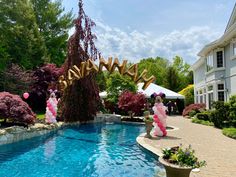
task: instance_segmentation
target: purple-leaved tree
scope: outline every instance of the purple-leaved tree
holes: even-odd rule
[[[95,73],[90,73],[89,75],[79,80],[74,81],[73,84],[66,89],[61,99],[59,107],[60,113],[61,118],[68,122],[81,121],[85,121],[92,120],[96,114],[99,102],[100,102],[99,91],[98,86],[95,81]],[[96,60],[98,57],[98,51],[95,46],[94,41],[96,37],[92,32],[92,28],[95,24],[85,13],[83,9],[83,4],[82,0],[79,0],[79,12],[77,17],[74,22],[75,26],[75,30],[74,34],[70,38],[68,44],[68,52],[66,61],[64,66],[66,74],[68,69],[75,65],[79,66],[81,62],[87,61],[89,59]]]
[[[5,123],[7,121],[18,123],[32,124],[34,123],[36,119],[36,115],[35,114],[28,105],[28,104],[21,99],[18,95],[14,95],[7,92],[0,92],[0,118],[3,118]]]

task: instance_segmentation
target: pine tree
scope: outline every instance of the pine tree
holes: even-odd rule
[[[69,29],[73,26],[73,22],[72,24],[73,18],[72,11],[67,13],[64,12],[64,9],[61,4],[61,0],[54,0],[56,1],[48,0],[31,0],[33,7],[33,8],[40,34],[44,40],[47,49],[47,53],[50,59],[50,62],[59,65],[63,64],[66,57],[67,42],[68,38],[68,33]]]
[[[47,60],[46,55],[46,48],[43,39],[40,35],[36,21],[36,18],[33,11],[31,2],[28,0],[0,0],[0,36],[1,46],[7,54],[7,61],[5,57],[5,61],[8,63],[15,63],[20,65],[27,69],[30,69],[43,63]]]
[[[95,81],[95,75],[91,73],[89,75],[82,79],[73,82],[73,84],[66,89],[63,95],[60,107],[61,117],[67,122],[81,121],[85,121],[92,120],[96,114],[97,108],[100,102],[98,86]],[[82,0],[79,0],[79,11],[77,19],[74,21],[75,25],[75,30],[74,34],[70,38],[68,44],[68,50],[67,59],[64,65],[65,69],[65,72],[74,65],[79,66],[81,62],[85,61],[89,59],[96,60],[98,56],[98,51],[94,45],[94,41],[97,37],[91,31],[95,24],[85,13],[83,9],[83,4]]]

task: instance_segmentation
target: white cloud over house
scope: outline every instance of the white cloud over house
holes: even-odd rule
[[[100,22],[96,22],[96,34],[98,38],[96,43],[98,48],[101,52],[104,57],[119,57],[119,59],[127,59],[133,62],[137,62],[139,60],[143,58],[160,56],[171,60],[174,56],[178,55],[182,57],[189,63],[193,63],[197,58],[197,54],[203,46],[212,41],[216,39],[221,35],[219,31],[216,31],[208,26],[195,26],[181,31],[175,30],[162,36],[157,36],[148,32],[142,32],[135,30],[127,32],[118,28],[114,28]]]

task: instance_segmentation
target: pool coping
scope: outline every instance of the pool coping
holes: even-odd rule
[[[145,138],[146,140],[145,135],[147,133],[143,133],[139,135],[136,139],[136,141],[140,147],[144,148],[146,150],[156,156],[159,157],[163,155],[162,152],[162,150],[152,146],[152,145],[149,144],[145,142]],[[173,128],[166,131],[174,131],[179,130],[179,128],[171,125],[172,126],[167,126],[169,127]]]

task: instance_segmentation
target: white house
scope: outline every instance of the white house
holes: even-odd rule
[[[211,103],[214,101],[228,101],[230,96],[236,94],[236,5],[235,5],[232,13],[224,33],[220,38],[213,42],[206,45],[198,54],[200,58],[190,67],[193,71],[194,75],[194,85],[195,103],[206,103],[207,108],[211,108]]]

